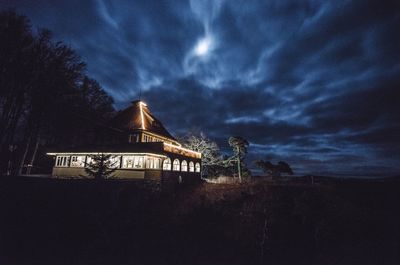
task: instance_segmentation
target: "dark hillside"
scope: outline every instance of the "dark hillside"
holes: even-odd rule
[[[398,205],[400,201],[399,182],[381,182],[343,181],[334,183],[312,185],[286,182],[285,184],[257,183],[242,185],[218,185],[205,183],[195,187],[185,187],[178,191],[162,194],[152,193],[143,189],[142,183],[117,181],[94,182],[87,180],[65,180],[10,178],[3,178],[0,183],[1,227],[1,264],[261,264],[398,264],[400,260],[398,252],[400,233],[399,229],[400,213]]]

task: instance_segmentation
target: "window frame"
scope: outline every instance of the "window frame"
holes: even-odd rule
[[[181,171],[186,172],[188,171],[188,164],[186,160],[182,160],[181,165]]]
[[[176,158],[173,160],[172,167],[172,171],[180,171],[180,162],[178,158]]]
[[[115,168],[117,169],[121,168],[121,157],[123,156],[117,155],[113,156],[111,156],[109,160],[111,168]]]
[[[126,156],[122,156],[122,167],[120,168],[127,169],[143,169],[145,168],[144,161],[144,156],[132,155],[128,155]],[[127,162],[128,159],[132,162],[129,162],[129,166],[128,166]]]
[[[146,169],[159,169],[157,170],[161,169],[161,159],[157,157],[147,156],[146,161]]]
[[[163,160],[162,165],[162,169],[167,171],[171,171],[172,167],[172,162],[170,158],[168,156],[167,158]]]
[[[71,167],[78,168],[84,168],[86,163],[86,155],[73,155],[72,157],[71,155],[70,162],[69,166]],[[83,157],[83,160],[81,160],[80,164],[77,165],[72,163],[79,163],[78,161],[78,157]],[[76,161],[73,160],[76,159]]]
[[[70,156],[60,155],[62,156],[57,156],[56,159],[55,167],[70,167],[70,164],[71,156]]]
[[[189,172],[195,172],[195,165],[193,161],[189,161]]]

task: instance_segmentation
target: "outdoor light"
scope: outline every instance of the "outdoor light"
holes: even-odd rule
[[[141,126],[142,124],[141,129],[145,130],[143,129],[145,129],[144,122],[143,108],[142,107],[143,105],[146,106],[146,104],[142,102],[139,102],[140,109],[141,121]]]

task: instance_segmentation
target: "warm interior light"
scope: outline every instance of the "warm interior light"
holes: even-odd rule
[[[75,153],[68,152],[60,153],[46,153],[46,155],[54,156],[63,155],[98,155],[102,154],[117,155],[148,155],[165,158],[168,156],[152,153],[145,153],[147,152],[141,153],[123,152],[124,153],[118,152],[114,153],[106,152],[73,152]]]

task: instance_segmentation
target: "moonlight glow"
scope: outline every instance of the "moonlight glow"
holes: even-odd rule
[[[210,46],[211,48],[212,41],[210,37],[206,37],[202,39],[197,43],[197,44],[194,50],[196,55],[200,56],[204,56],[205,55],[210,51]]]
[[[29,0],[17,1],[0,1],[1,10],[15,10],[31,19],[34,30],[39,26],[52,30],[56,39],[71,45],[87,64],[87,75],[96,80],[113,97],[117,110],[127,106],[142,93],[140,98],[151,104],[173,133],[181,133],[195,127],[215,140],[227,150],[226,140],[232,135],[241,135],[252,143],[249,161],[265,158],[287,161],[294,166],[296,174],[341,174],[355,176],[398,176],[400,171],[400,137],[400,104],[395,99],[399,98],[400,74],[400,40],[398,32],[398,1],[346,1],[338,6],[334,0],[322,1],[257,0],[253,1],[200,0],[166,1],[133,1],[125,0],[111,1],[82,1],[77,10],[75,1],[38,1],[34,8]],[[144,112],[144,129],[149,126]],[[11,56],[10,52],[4,51],[4,56]],[[13,41],[2,38],[2,42]]]

